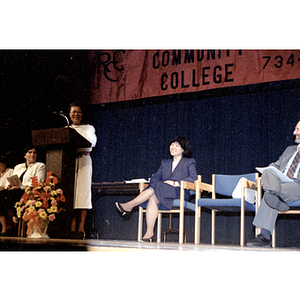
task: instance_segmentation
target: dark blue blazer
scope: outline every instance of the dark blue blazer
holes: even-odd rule
[[[156,197],[159,201],[164,207],[158,207],[161,209],[168,208],[166,209],[171,209],[173,205],[173,201],[179,198],[180,192],[180,188],[169,185],[164,183],[164,181],[169,180],[176,181],[180,182],[182,180],[190,182],[194,182],[197,178],[196,162],[195,159],[191,158],[182,157],[180,161],[172,173],[172,159],[166,159],[162,161],[160,167],[156,173],[151,177],[150,182],[150,186],[154,189]],[[189,194],[188,190],[185,194],[185,198],[188,199],[189,198]]]

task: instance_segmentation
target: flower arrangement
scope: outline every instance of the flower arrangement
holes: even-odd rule
[[[59,213],[62,209],[64,211],[63,204],[66,200],[64,195],[62,189],[56,189],[55,187],[58,182],[57,177],[53,176],[51,172],[47,172],[47,176],[45,181],[38,182],[37,177],[31,177],[32,185],[25,188],[25,191],[19,202],[18,200],[15,204],[16,213],[17,217],[14,217],[14,222],[18,223],[18,219],[22,219],[27,222],[27,234],[30,235],[34,224],[37,224],[40,232],[39,220],[47,220],[51,221],[55,220],[55,214]]]

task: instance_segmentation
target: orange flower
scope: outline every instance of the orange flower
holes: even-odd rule
[[[34,187],[38,185],[38,179],[37,176],[31,178],[32,180],[32,186],[34,186]]]
[[[24,200],[25,201],[27,201],[29,199],[29,195],[26,193],[24,193],[22,197]]]
[[[44,199],[43,202],[43,207],[47,209],[49,206],[48,200],[46,199]]]
[[[38,195],[39,194],[39,190],[37,188],[33,188],[33,193],[34,195]]]
[[[44,199],[49,200],[50,196],[48,193],[44,192],[42,192],[40,196],[40,197]]]

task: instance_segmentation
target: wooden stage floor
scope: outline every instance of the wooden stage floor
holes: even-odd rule
[[[118,240],[85,239],[84,240],[70,239],[54,239],[50,238],[48,239],[38,238],[38,239],[11,237],[0,237],[0,251],[168,251],[184,251],[201,252],[205,251],[218,252],[226,252],[230,251],[237,252],[295,252],[299,252],[300,248],[257,248],[241,247],[237,245],[217,245],[203,244],[195,245],[191,243],[179,244],[174,242],[160,243],[152,242],[154,243],[146,243],[134,241]]]

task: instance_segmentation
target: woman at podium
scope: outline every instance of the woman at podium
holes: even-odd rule
[[[82,108],[79,103],[70,103],[69,111],[69,115],[73,125],[69,126],[74,129],[92,144],[90,148],[81,148],[77,149],[76,156],[75,172],[74,191],[74,198],[73,207],[76,213],[72,219],[71,227],[71,231],[74,232],[78,231],[75,237],[81,238],[85,238],[85,231],[84,229],[87,212],[87,209],[92,209],[92,197],[91,193],[92,179],[92,160],[90,154],[92,150],[92,147],[95,147],[97,140],[95,132],[95,128],[91,125],[81,123],[83,114]],[[76,220],[78,216],[80,219],[77,230]]]

